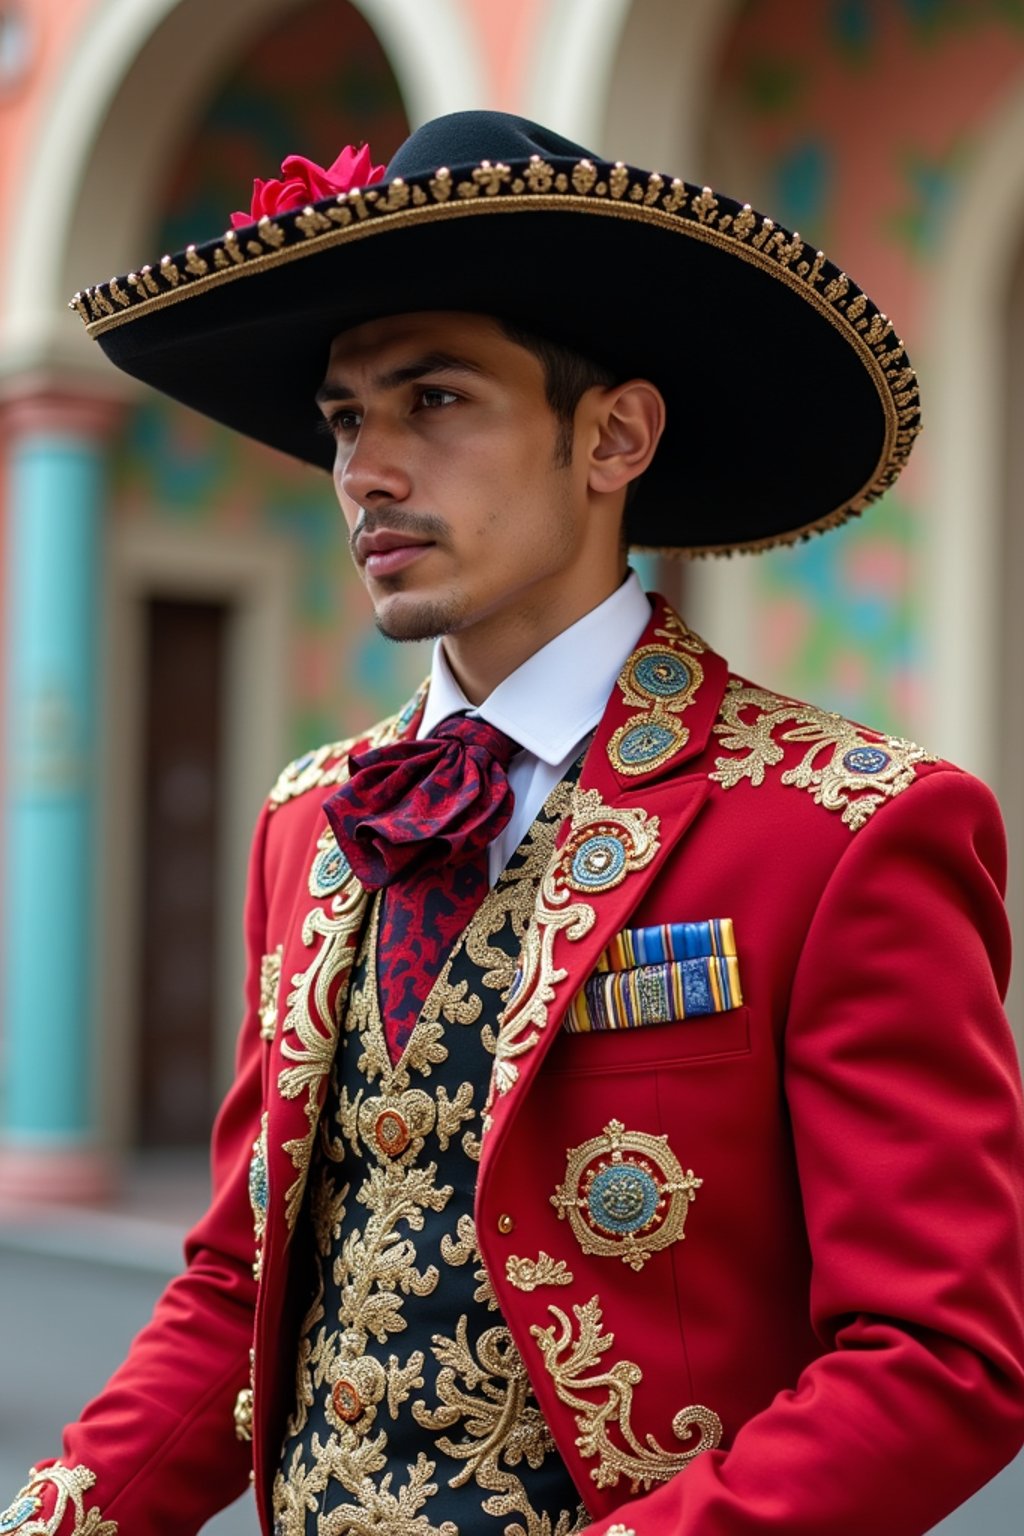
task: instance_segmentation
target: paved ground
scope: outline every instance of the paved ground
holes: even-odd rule
[[[32,1460],[59,1453],[61,1427],[103,1384],[146,1319],[165,1282],[181,1265],[181,1236],[205,1197],[205,1175],[199,1162],[157,1163],[140,1170],[126,1189],[119,1210],[109,1213],[69,1211],[30,1222],[0,1217],[0,1506],[21,1486]],[[257,1536],[255,1512],[249,1494],[204,1527],[204,1536]]]
[[[136,1169],[116,1212],[67,1211],[29,1222],[0,1215],[0,1506],[21,1484],[32,1460],[58,1451],[61,1424],[101,1387],[147,1316],[160,1289],[179,1264],[182,1232],[203,1202],[205,1179],[200,1162],[151,1163]],[[1005,1472],[938,1529],[942,1536],[1020,1536],[1024,1526],[1024,1454]],[[205,1527],[205,1536],[256,1536],[255,1515],[248,1495]]]

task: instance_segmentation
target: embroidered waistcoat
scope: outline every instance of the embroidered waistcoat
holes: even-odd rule
[[[276,1536],[344,1536],[351,1530],[386,1529],[396,1536],[481,1535],[567,1536],[587,1522],[579,1497],[538,1408],[519,1354],[500,1313],[477,1249],[473,1213],[481,1122],[493,1058],[495,1020],[512,978],[536,891],[571,793],[571,778],[557,786],[507,868],[451,951],[398,1063],[391,1063],[378,1007],[376,957],[379,898],[373,907],[353,974],[336,1063],[320,1123],[303,1227],[315,1249],[313,1297],[300,1329],[295,1406],[287,1430],[273,1497]]]

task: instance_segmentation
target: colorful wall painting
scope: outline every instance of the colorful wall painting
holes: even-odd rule
[[[927,658],[921,654],[922,549],[928,530],[928,417],[930,287],[948,216],[971,164],[974,142],[1011,91],[1024,89],[1024,2],[1014,0],[747,0],[734,26],[722,62],[719,100],[750,168],[753,185],[733,189],[825,249],[893,315],[921,378],[926,430],[897,489],[843,531],[758,558],[756,643],[770,681],[887,729],[905,729],[919,712]]]

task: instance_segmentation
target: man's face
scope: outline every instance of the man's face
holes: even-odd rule
[[[318,401],[336,444],[334,483],[348,526],[353,557],[373,601],[378,627],[391,638],[409,640],[464,631],[501,613],[528,621],[532,610],[557,600],[561,584],[571,582],[587,537],[586,476],[577,466],[556,463],[557,421],[546,400],[542,366],[533,354],[509,340],[491,318],[459,313],[427,313],[383,318],[344,332],[335,339]]]

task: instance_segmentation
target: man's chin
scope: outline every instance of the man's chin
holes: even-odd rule
[[[461,616],[458,605],[452,598],[418,599],[405,595],[398,599],[383,600],[375,609],[375,623],[378,630],[385,637],[397,642],[410,642],[435,639],[459,629]]]

